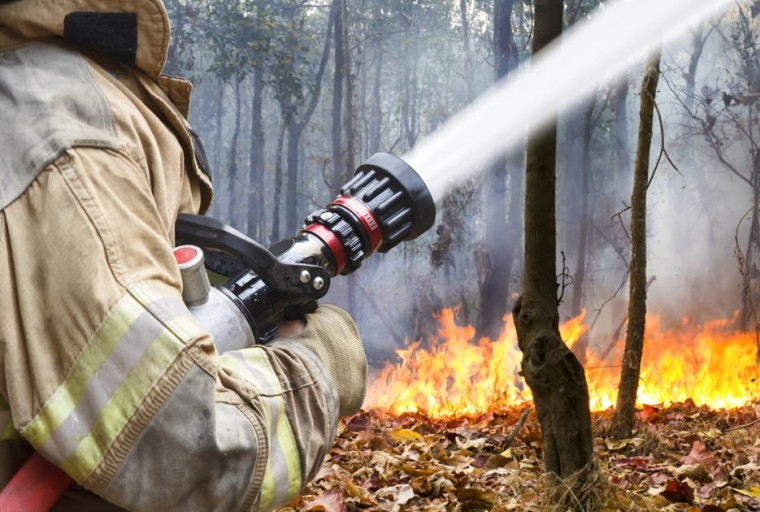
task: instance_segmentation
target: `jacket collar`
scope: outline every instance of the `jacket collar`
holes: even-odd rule
[[[0,50],[22,46],[40,40],[60,39],[98,53],[104,53],[133,65],[158,82],[166,60],[170,35],[169,19],[162,0],[0,0]]]

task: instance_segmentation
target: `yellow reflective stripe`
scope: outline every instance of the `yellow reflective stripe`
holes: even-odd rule
[[[270,431],[276,432],[275,437],[279,442],[281,449],[283,461],[271,458],[268,463],[267,472],[271,472],[278,481],[274,483],[277,488],[281,488],[283,483],[287,485],[284,501],[280,501],[281,493],[276,492],[276,505],[281,505],[291,500],[300,491],[301,483],[301,476],[300,459],[298,449],[292,428],[286,414],[282,388],[279,379],[272,366],[263,348],[254,347],[240,351],[249,368],[266,368],[264,374],[267,378],[270,391],[272,396],[268,397],[269,409]],[[281,464],[284,462],[284,467],[280,468],[274,466],[274,464]],[[287,479],[283,481],[282,477],[286,476],[283,472],[287,472]]]
[[[79,476],[82,480],[88,476],[91,471],[95,469],[105,455],[112,442],[121,431],[155,383],[184,347],[169,330],[164,329],[145,352],[133,369],[126,377],[111,398],[101,410],[100,414],[87,435],[61,465],[62,469],[75,477]]]
[[[38,450],[50,437],[55,430],[71,413],[81,397],[86,385],[92,378],[130,326],[145,309],[131,297],[127,295],[115,306],[87,344],[66,379],[27,426],[20,432]]]
[[[138,286],[120,300],[93,335],[64,381],[35,417],[21,432],[39,452],[60,466],[79,482],[83,482],[100,463],[114,440],[135,412],[142,401],[157,381],[185,347],[183,341],[188,339],[191,332],[197,335],[196,324],[181,321],[189,314],[176,296],[160,296]],[[158,319],[176,324],[184,335],[181,339]],[[181,318],[169,318],[173,315]]]
[[[263,348],[258,346],[238,351],[225,353],[221,358],[223,365],[239,374],[251,383],[258,393],[263,408],[269,440],[269,450],[259,504],[260,510],[269,510],[273,507],[283,505],[289,501],[299,492],[302,483],[299,453],[292,427],[287,417],[281,384]]]

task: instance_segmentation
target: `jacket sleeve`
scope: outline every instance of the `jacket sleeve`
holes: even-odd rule
[[[180,279],[171,251],[172,217],[163,205],[185,185],[158,182],[162,174],[148,171],[127,152],[93,149],[71,150],[48,168],[19,199],[5,209],[0,220],[0,268],[12,269],[0,278],[3,303],[0,314],[5,344],[3,379],[16,429],[44,456],[62,468],[78,483],[126,510],[268,510],[288,502],[316,473],[334,438],[340,400],[339,389],[365,389],[366,361],[355,326],[347,315],[333,308],[322,308],[309,320],[304,336],[218,355],[210,335],[194,320],[181,300]],[[323,359],[336,356],[354,371],[348,380]],[[166,195],[157,201],[157,190]]]

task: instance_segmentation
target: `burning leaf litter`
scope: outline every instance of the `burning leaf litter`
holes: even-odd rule
[[[531,400],[530,391],[519,375],[521,355],[511,316],[505,318],[505,326],[498,340],[475,339],[475,328],[456,324],[456,309],[443,309],[438,316],[439,334],[425,346],[420,340],[397,352],[400,363],[386,366],[370,388],[366,405],[397,413],[422,412],[436,418],[481,414]],[[701,323],[686,317],[673,322],[652,315],[647,317],[644,354],[638,395],[641,403],[670,403],[688,400],[717,409],[743,406],[760,396],[760,372],[756,363],[757,346],[755,335],[735,329],[737,317],[715,319]],[[624,341],[620,339],[607,346],[588,351],[585,365],[592,410],[604,410],[615,406]],[[588,335],[583,315],[564,321],[560,328],[563,338],[571,349],[582,336]]]
[[[425,346],[419,341],[398,352],[401,363],[387,366],[371,385],[365,411],[341,423],[337,440],[319,474],[302,495],[285,510],[338,512],[371,511],[556,511],[544,502],[548,490],[542,462],[541,431],[534,412],[524,416],[531,395],[519,376],[520,355],[511,318],[505,319],[505,329],[498,340],[474,340],[474,328],[456,324],[456,310],[443,310],[439,316],[439,337]],[[653,316],[648,318],[640,397],[635,438],[618,442],[608,439],[617,386],[623,340],[589,353],[586,366],[593,413],[596,459],[604,484],[600,497],[603,511],[664,511],[717,512],[760,510],[760,381],[755,360],[755,337],[734,330],[735,318],[719,319],[700,324],[688,318],[669,323]],[[582,315],[561,325],[562,336],[570,347],[587,332]]]
[[[393,414],[376,410],[366,410],[340,424],[338,437],[315,481],[285,511],[349,512],[354,511],[549,511],[554,510],[541,502],[545,492],[539,424],[533,411],[523,426],[518,425],[525,405],[468,417],[435,419],[419,413]],[[665,407],[650,406],[638,413],[635,438],[617,442],[605,438],[611,422],[611,411],[594,413],[595,455],[607,487],[602,510],[718,512],[760,510],[760,404],[751,404],[736,409],[715,411],[688,401]],[[511,444],[504,441],[514,435]]]

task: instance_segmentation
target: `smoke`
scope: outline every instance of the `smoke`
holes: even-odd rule
[[[676,324],[686,317],[699,323],[718,317],[729,318],[742,307],[741,276],[736,254],[737,240],[742,251],[746,252],[749,220],[741,220],[752,205],[751,187],[718,160],[715,149],[705,137],[700,121],[709,121],[709,116],[716,116],[715,129],[725,137],[719,148],[726,159],[749,178],[752,166],[748,136],[731,118],[736,113],[740,121],[749,118],[747,106],[726,108],[719,93],[712,92],[714,98],[705,97],[706,92],[729,89],[741,70],[730,36],[736,16],[734,11],[713,22],[721,24],[707,37],[697,69],[694,97],[690,99],[683,76],[694,51],[693,38],[684,38],[663,48],[660,83],[656,98],[665,134],[655,118],[652,146],[652,165],[660,159],[648,191],[647,224],[647,275],[650,280],[646,310],[661,317],[663,327]],[[602,347],[620,326],[620,321],[626,314],[628,287],[627,282],[613,299],[625,267],[619,255],[608,246],[599,251],[592,264],[595,277],[586,292],[587,321],[597,319],[598,309],[603,308],[593,337]],[[620,221],[606,221],[629,204],[630,187],[615,192],[619,203],[598,205],[597,219],[610,237],[624,237]],[[635,148],[638,113],[640,73],[632,73],[629,98],[631,148]],[[628,212],[621,215],[626,227],[629,222]],[[708,34],[711,22],[701,27]],[[661,154],[662,138],[667,155]],[[624,240],[627,249],[631,242]]]
[[[493,160],[520,143],[529,129],[538,129],[554,118],[556,110],[567,111],[594,93],[599,84],[623,74],[640,55],[645,55],[664,41],[668,41],[727,4],[727,0],[670,0],[664,3],[659,0],[618,0],[597,8],[595,15],[588,22],[576,24],[556,43],[534,58],[530,67],[511,74],[502,82],[481,96],[466,109],[453,117],[440,129],[415,146],[404,158],[420,173],[438,202],[447,190],[476,173],[482,172]]]

